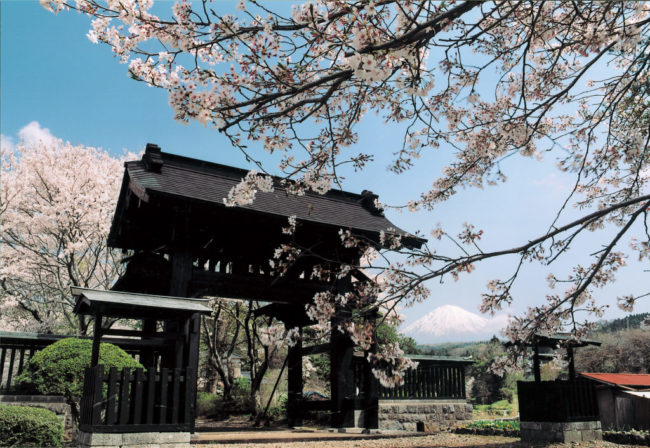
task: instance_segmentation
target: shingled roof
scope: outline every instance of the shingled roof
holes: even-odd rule
[[[149,143],[142,159],[125,163],[130,189],[141,200],[148,202],[152,195],[163,195],[211,204],[217,207],[225,207],[224,200],[228,195],[229,191],[245,177],[247,171],[242,169],[162,152],[158,146]],[[333,190],[323,195],[308,191],[303,197],[290,194],[279,184],[279,178],[275,178],[274,192],[258,192],[253,204],[238,207],[256,212],[284,217],[295,215],[299,221],[329,225],[347,229],[376,233],[389,230],[407,237],[418,246],[426,240],[413,237],[390,222],[374,204],[375,195],[366,191],[362,194]]]

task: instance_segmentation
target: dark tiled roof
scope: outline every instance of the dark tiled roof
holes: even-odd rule
[[[145,201],[150,194],[162,194],[211,203],[216,206],[225,207],[224,200],[232,188],[239,183],[246,174],[246,170],[156,151],[154,145],[148,145],[148,149],[142,160],[125,163],[131,183],[130,188]],[[258,191],[254,202],[241,208],[272,215],[288,217],[294,215],[298,220],[376,233],[393,228],[402,235],[409,235],[404,231],[398,228],[372,206],[373,196],[333,190],[324,195],[309,192],[302,196],[287,194],[284,189],[276,185],[273,192],[267,193]]]

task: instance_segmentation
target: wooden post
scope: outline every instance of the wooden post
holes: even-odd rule
[[[293,427],[302,425],[302,402],[303,398],[302,367],[302,328],[298,327],[299,334],[299,338],[295,345],[288,348],[287,371],[288,395],[287,410],[288,422],[288,426]]]
[[[154,354],[152,349],[148,347],[141,350],[140,355],[140,362],[146,369],[154,367]],[[156,331],[156,327],[157,321],[154,319],[143,319],[143,340],[153,335]]]
[[[6,348],[0,348],[0,391],[2,390],[2,386],[1,388],[2,383],[4,368],[5,362],[5,358],[7,350]]]
[[[354,427],[354,400],[355,392],[353,363],[353,351],[354,345],[349,336],[341,332],[337,328],[339,324],[345,317],[349,317],[349,311],[338,307],[332,323],[330,346],[330,378],[332,421],[332,427]],[[352,289],[350,275],[336,281],[336,293],[344,294]]]
[[[187,358],[187,354],[186,352],[189,345],[189,319],[180,320],[180,319],[175,322],[175,326],[177,330],[177,336],[175,342],[175,359],[173,364],[175,368],[180,368],[185,366],[185,361]]]
[[[332,423],[333,427],[354,427],[354,384],[352,364],[353,350],[353,344],[349,337],[343,334],[336,329],[336,325],[332,326],[331,344],[330,361],[332,417]]]
[[[534,347],[533,364],[533,368],[534,378],[537,383],[541,382],[540,362],[539,353],[539,348],[537,344],[535,344]]]
[[[200,327],[201,321],[199,313],[195,313],[189,320],[189,333],[187,353],[186,374],[186,380],[190,385],[186,388],[186,392],[190,396],[185,398],[185,402],[190,406],[185,412],[186,422],[190,427],[190,432],[194,432],[196,401],[196,395],[198,371],[200,336]]]
[[[91,409],[91,425],[96,425],[100,424],[102,417],[103,402],[102,395],[103,389],[104,365],[100,365],[95,368],[91,368],[92,373],[92,397],[90,400],[92,404]]]
[[[171,260],[172,269],[169,295],[179,297],[187,297],[189,291],[189,287],[193,267],[192,262],[192,256],[190,250],[182,250],[172,253]],[[169,334],[176,333],[177,337],[175,344],[171,344],[168,350],[163,355],[161,362],[162,366],[170,368],[181,368],[185,355],[184,351],[185,341],[185,337],[183,323],[175,320],[165,321],[165,331]]]
[[[9,365],[8,374],[5,386],[6,390],[10,390],[12,378],[14,367],[14,361],[16,350],[15,348],[10,348],[10,353],[11,351]]]
[[[182,250],[173,253],[171,257],[171,281],[169,294],[172,296],[183,297],[187,297],[193,268],[192,261],[192,253],[188,250]]]
[[[368,361],[370,353],[376,353],[377,349],[376,339],[368,351],[364,352],[362,375],[363,377],[363,387],[364,393],[362,405],[364,413],[364,428],[369,429],[374,429],[378,428],[378,413],[379,385],[378,381],[372,372],[372,364]],[[372,315],[367,318],[374,328],[375,338],[377,328],[376,319],[376,315]]]
[[[575,375],[574,356],[573,349],[574,348],[569,345],[567,348],[568,366],[568,370],[569,380],[573,381],[574,379],[575,381]]]
[[[460,371],[460,377],[461,397],[463,399],[467,398],[467,392],[465,384],[465,366],[462,365],[459,367]]]
[[[117,367],[112,366],[109,368],[108,381],[107,392],[107,396],[106,415],[105,420],[107,425],[114,425],[116,421],[116,404],[117,390],[116,390],[118,374],[117,373]]]
[[[98,365],[99,361],[100,344],[102,332],[101,326],[102,324],[102,318],[101,314],[97,314],[94,321],[93,336],[92,350],[91,359],[91,367],[94,367]]]
[[[364,355],[363,371],[364,385],[364,401],[363,405],[364,411],[364,427],[367,429],[374,429],[378,428],[378,411],[379,385],[378,381],[373,375],[370,362],[367,360],[369,352],[365,352]],[[377,345],[373,344],[370,351],[376,352]]]

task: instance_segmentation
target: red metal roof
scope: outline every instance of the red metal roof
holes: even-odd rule
[[[628,386],[637,386],[650,387],[650,374],[640,374],[618,373],[581,373],[582,376],[599,381],[615,385]]]

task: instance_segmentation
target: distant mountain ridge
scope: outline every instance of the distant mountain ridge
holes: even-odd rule
[[[403,328],[401,332],[416,339],[419,343],[436,342],[449,342],[474,341],[489,338],[493,335],[499,333],[507,324],[509,317],[504,314],[488,318],[476,314],[454,305],[444,305],[436,308],[419,319]]]
[[[599,321],[597,324],[597,331],[604,332],[614,332],[626,329],[640,328],[648,317],[650,317],[650,313],[642,313],[638,314],[633,314],[620,318],[611,320]]]

